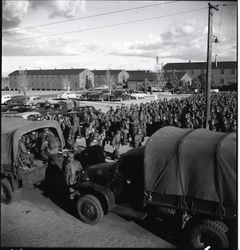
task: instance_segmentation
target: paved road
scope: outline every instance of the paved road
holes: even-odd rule
[[[44,195],[41,190],[36,188],[31,190],[19,191],[16,194],[16,201],[9,205],[5,205],[1,204],[1,246],[4,247],[115,247],[159,248],[171,248],[175,246],[162,239],[143,227],[136,224],[135,222],[124,219],[117,215],[112,213],[107,214],[99,224],[92,226],[84,223],[72,215],[71,211],[63,205],[61,206]]]

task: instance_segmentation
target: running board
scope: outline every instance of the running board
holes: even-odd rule
[[[127,207],[120,205],[118,205],[112,209],[111,212],[127,217],[134,218],[140,220],[144,220],[146,218],[147,214],[148,213],[141,212],[133,209],[129,207]]]

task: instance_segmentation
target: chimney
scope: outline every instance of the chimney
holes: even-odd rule
[[[191,60],[189,60],[189,63],[191,63]]]

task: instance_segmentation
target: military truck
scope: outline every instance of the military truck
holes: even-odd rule
[[[225,133],[215,132],[204,129],[198,129],[192,130],[173,127],[164,127],[156,132],[149,138],[144,147],[133,149],[124,154],[119,161],[112,163],[103,163],[91,166],[83,171],[79,177],[78,183],[71,187],[75,190],[71,194],[71,198],[76,200],[76,208],[80,219],[89,224],[95,224],[100,222],[106,213],[116,210],[120,204],[127,204],[133,211],[153,215],[157,217],[170,216],[180,222],[182,228],[186,227],[190,228],[190,242],[194,248],[203,248],[210,246],[214,248],[229,247],[228,231],[232,231],[236,225],[237,210],[236,205],[236,133]]]
[[[48,164],[36,159],[33,166],[28,169],[24,169],[23,163],[19,156],[19,141],[22,136],[32,132],[41,130],[46,128],[52,131],[59,140],[60,144],[60,151],[65,145],[65,143],[60,126],[58,122],[53,120],[37,121],[30,121],[20,117],[2,117],[1,120],[1,202],[7,204],[11,203],[13,199],[14,190],[15,191],[21,188],[26,188],[26,189],[34,187],[35,184],[40,184],[45,178],[46,169],[48,166]]]

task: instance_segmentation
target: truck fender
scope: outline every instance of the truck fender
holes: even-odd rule
[[[70,198],[73,199],[77,196],[81,196],[85,194],[91,194],[97,197],[101,203],[103,208],[104,213],[106,213],[110,211],[116,206],[115,199],[113,192],[110,189],[100,185],[96,184],[89,184],[91,185],[86,185],[77,190],[70,195]]]

